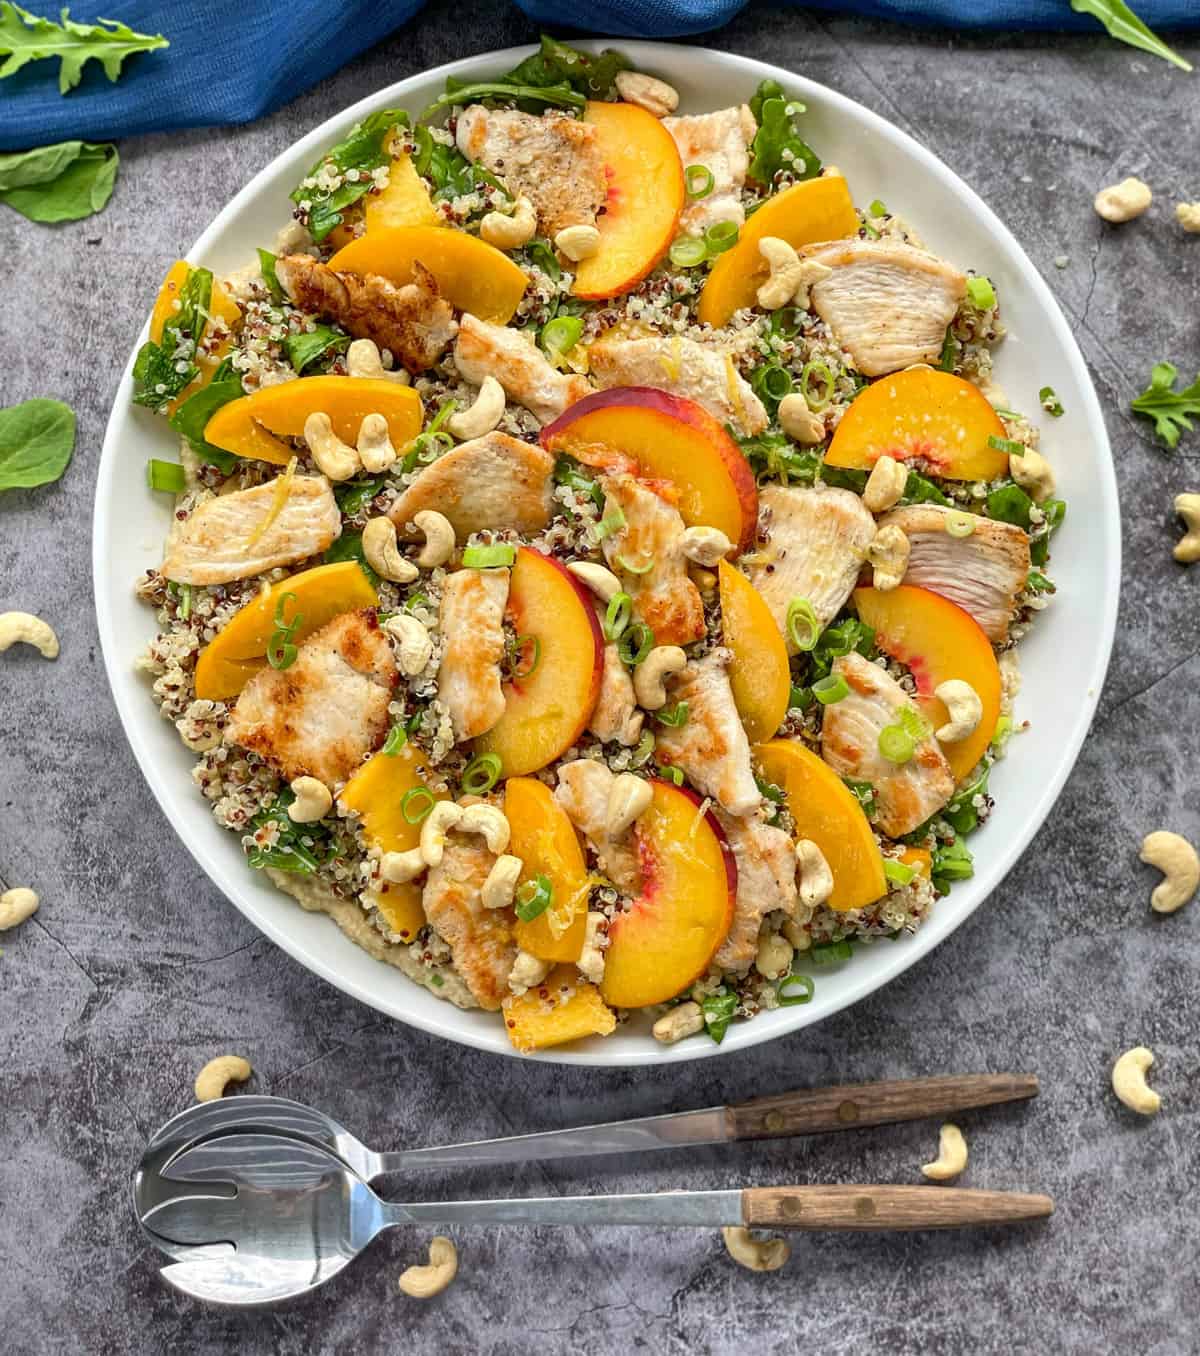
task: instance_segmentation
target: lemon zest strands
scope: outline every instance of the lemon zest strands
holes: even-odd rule
[[[247,547],[253,547],[266,533],[282,511],[290,495],[299,459],[292,455],[283,474],[275,481],[275,489],[271,504],[262,521],[247,540]]]

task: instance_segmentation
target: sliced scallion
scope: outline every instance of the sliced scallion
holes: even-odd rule
[[[778,984],[777,995],[780,1007],[805,1004],[811,1001],[815,990],[814,982],[809,975],[790,975]]]
[[[843,700],[849,695],[850,689],[846,679],[840,674],[831,673],[813,683],[810,689],[813,697],[824,706],[835,704]]]
[[[954,510],[947,513],[945,517],[945,531],[954,538],[965,538],[974,534],[976,521],[975,516],[962,511]]]
[[[659,775],[673,784],[678,787],[684,785],[684,776],[682,770],[670,764],[661,764],[658,768]]]
[[[541,344],[548,354],[561,356],[574,348],[582,336],[584,323],[580,317],[567,315],[560,315],[548,322],[541,331]]]
[[[884,203],[880,199],[875,199],[870,204],[868,210],[871,216],[875,218],[880,218],[887,215],[887,209]]]
[[[1002,451],[1010,455],[1023,456],[1026,451],[1025,445],[1021,442],[989,434],[987,441],[988,446],[996,450]]]
[[[542,652],[541,640],[538,636],[530,634],[522,634],[515,639],[512,649],[512,673],[514,677],[523,679],[532,676],[539,666]],[[532,656],[526,664],[524,656],[528,649],[532,649]]]
[[[463,771],[461,779],[461,785],[464,792],[473,795],[483,795],[495,785],[502,773],[502,760],[496,753],[485,753],[476,756],[467,765]]]
[[[832,401],[835,381],[834,373],[826,363],[818,361],[809,361],[802,370],[799,389],[811,411],[818,413],[826,408]],[[819,393],[813,389],[814,378],[820,383],[821,389]]]
[[[456,399],[450,398],[443,402],[437,411],[429,426],[424,432],[428,435],[437,434],[445,422],[458,408],[459,403]]]
[[[424,787],[415,787],[408,790],[401,799],[400,806],[401,814],[407,824],[414,825],[420,823],[427,817],[436,802],[433,793]]]
[[[640,576],[649,573],[654,566],[653,556],[641,561],[635,561],[623,554],[619,554],[614,558],[619,567],[628,573]]]
[[[901,887],[909,885],[918,873],[918,868],[893,859],[884,858],[883,863],[884,874],[887,880]]]
[[[694,267],[704,262],[708,255],[708,250],[703,238],[682,236],[672,242],[668,253],[671,263],[680,268]]]
[[[626,518],[622,510],[618,507],[606,515],[596,526],[595,533],[597,540],[603,541],[615,532],[620,530],[626,526]]]
[[[812,605],[808,598],[794,597],[789,602],[786,614],[786,626],[789,637],[800,652],[808,652],[814,649],[820,636],[821,628]]]
[[[702,199],[710,194],[713,190],[715,182],[713,174],[709,168],[700,164],[693,164],[688,166],[685,172],[685,186],[688,197],[694,200]]]
[[[176,494],[183,494],[186,488],[186,479],[184,468],[179,464],[151,458],[147,464],[147,479],[149,487],[153,490]]]
[[[610,600],[607,606],[602,628],[605,639],[611,641],[618,640],[629,625],[632,615],[632,598],[627,592],[618,592]]]
[[[626,628],[618,642],[619,657],[627,666],[636,667],[644,661],[654,646],[654,636],[649,626],[641,622],[636,622]]]
[[[382,749],[382,753],[388,756],[396,756],[407,743],[407,732],[403,724],[395,724],[390,729]]]
[[[540,873],[522,884],[515,893],[515,910],[518,918],[523,922],[531,922],[543,914],[550,907],[554,896],[553,885],[547,876]]]
[[[725,220],[713,224],[706,228],[704,234],[704,241],[709,255],[714,256],[728,250],[737,242],[739,230],[737,223],[729,220]]]
[[[973,305],[980,311],[990,309],[996,305],[996,295],[990,279],[985,276],[978,276],[967,279],[967,293]]]
[[[902,765],[910,761],[915,752],[916,742],[912,735],[899,723],[884,727],[880,732],[878,738],[878,749],[881,755],[889,761],[897,765]]]
[[[475,545],[467,547],[463,552],[462,563],[464,567],[481,569],[511,566],[515,562],[516,549],[510,544],[498,543],[489,545]]]
[[[1049,386],[1045,386],[1039,389],[1039,400],[1043,407],[1053,418],[1061,417],[1064,413],[1064,409],[1053,388]]]

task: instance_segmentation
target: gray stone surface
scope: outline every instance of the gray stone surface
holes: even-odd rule
[[[273,117],[256,125],[128,141],[116,195],[101,218],[55,230],[0,216],[0,247],[8,280],[0,326],[3,404],[40,394],[66,398],[80,412],[79,452],[62,485],[0,496],[0,609],[32,606],[55,621],[65,645],[53,669],[27,651],[0,659],[0,877],[40,890],[37,920],[4,937],[0,982],[0,1348],[15,1353],[518,1351],[1155,1352],[1196,1350],[1197,1010],[1200,905],[1164,921],[1145,907],[1153,873],[1135,859],[1141,834],[1163,823],[1200,838],[1196,788],[1199,578],[1171,562],[1171,495],[1197,486],[1198,439],[1171,459],[1125,409],[1154,361],[1170,355],[1190,374],[1200,363],[1196,310],[1200,247],[1168,219],[1176,196],[1200,194],[1200,108],[1194,80],[1103,38],[967,37],[757,8],[710,42],[781,63],[859,99],[918,136],[1001,210],[1071,316],[1107,407],[1121,489],[1126,553],[1120,631],[1102,708],[1075,774],[1037,841],[987,906],[933,955],[869,1001],[816,1028],[748,1055],[647,1074],[526,1066],[473,1053],[389,1022],[306,973],[243,920],[189,860],[141,781],[109,701],[93,624],[88,558],[93,476],[116,379],[164,268],[254,171],[333,110],[425,65],[534,36],[514,11],[438,0],[421,19]],[[188,1102],[195,1070],[228,1049],[251,1057],[258,1087],[325,1105],[379,1146],[477,1137],[752,1096],[795,1085],[958,1070],[1019,1068],[1039,1071],[1046,1091],[1032,1107],[963,1117],[972,1148],[971,1184],[1050,1190],[1059,1213],[1041,1228],[965,1235],[797,1237],[789,1270],[765,1278],[733,1267],[713,1234],[461,1230],[461,1278],[441,1299],[423,1305],[397,1296],[396,1274],[423,1249],[418,1234],[387,1236],[345,1277],[301,1309],[257,1315],[208,1313],[165,1290],[128,1210],[128,1175],[146,1133]],[[413,1193],[632,1189],[806,1180],[917,1181],[936,1129],[921,1125],[631,1163],[412,1182]],[[1164,1114],[1143,1124],[1116,1104],[1107,1085],[1111,1058],[1142,1040],[1157,1051]],[[1159,193],[1151,220],[1121,232],[1101,226],[1088,207],[1098,186],[1143,171]],[[1196,38],[1178,44],[1200,61]]]

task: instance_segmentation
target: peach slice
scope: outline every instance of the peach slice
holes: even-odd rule
[[[389,171],[389,184],[380,193],[370,192],[364,201],[364,216],[366,232],[374,232],[399,227],[437,227],[441,221],[424,182],[417,173],[408,154],[402,154],[393,158]]]
[[[422,401],[414,390],[385,380],[326,375],[302,378],[263,388],[226,404],[215,413],[204,428],[205,441],[240,456],[285,465],[294,452],[275,435],[301,437],[308,415],[322,411],[330,416],[335,434],[353,447],[362,421],[368,414],[379,413],[385,416],[393,446],[401,450],[420,432],[423,420]]]
[[[455,309],[471,313],[483,321],[504,325],[512,318],[529,281],[525,273],[500,250],[465,232],[434,226],[397,226],[386,229],[374,229],[341,249],[328,261],[331,269],[359,274],[378,274],[400,287],[412,281],[414,260],[422,263],[435,276],[441,293]]]
[[[753,544],[758,514],[758,497],[754,475],[742,452],[718,421],[694,401],[649,387],[616,387],[584,397],[541,431],[542,446],[556,455],[568,455],[592,467],[630,470],[645,479],[669,481],[678,493],[677,507],[686,525],[719,527],[742,552]]]
[[[964,740],[940,746],[958,782],[965,778],[978,763],[993,736],[1000,712],[1001,678],[994,651],[984,632],[968,613],[940,595],[916,586],[904,585],[884,593],[865,587],[856,590],[852,598],[861,620],[874,628],[877,647],[910,668],[916,683],[921,710],[935,729],[949,718],[945,707],[932,693],[940,683],[958,678],[972,685],[983,703],[983,715],[977,730]]]
[[[778,625],[765,601],[748,578],[725,559],[718,566],[723,638],[734,657],[730,678],[735,703],[751,743],[759,743],[774,735],[786,715],[790,695],[791,681],[787,649]]]
[[[512,829],[508,851],[523,860],[522,882],[541,874],[549,880],[553,889],[552,905],[544,913],[530,922],[516,921],[516,940],[520,948],[544,960],[575,962],[579,957],[585,939],[589,878],[584,855],[572,823],[545,784],[532,778],[518,777],[506,781],[504,809]]]
[[[879,379],[860,392],[841,419],[825,459],[827,465],[850,469],[869,469],[885,453],[900,462],[919,457],[929,462],[935,474],[948,479],[989,481],[1007,474],[1008,454],[989,445],[988,437],[1006,438],[1006,430],[997,413],[975,385],[951,374],[926,368],[914,368]]]
[[[541,986],[522,995],[506,998],[502,1004],[506,1030],[513,1047],[524,1053],[559,1045],[590,1035],[609,1035],[616,1027],[616,1016],[606,1005],[595,985],[582,980],[572,966],[561,965],[551,972]]]
[[[886,894],[887,886],[881,858],[869,820],[856,797],[838,776],[819,756],[795,739],[773,739],[752,750],[765,779],[783,790],[798,838],[807,838],[819,846],[833,874],[834,888],[827,906],[839,911],[861,908]]]
[[[647,111],[629,103],[588,102],[583,120],[596,127],[597,139],[607,181],[607,195],[603,213],[596,219],[600,234],[599,252],[578,264],[573,292],[588,301],[609,298],[627,293],[653,270],[669,249],[685,199],[684,173],[676,143],[660,121]]]
[[[378,596],[357,561],[350,560],[318,566],[281,581],[240,609],[199,655],[195,673],[196,697],[221,702],[236,697],[251,677],[266,664],[265,656],[275,624],[275,611],[286,593],[294,595],[296,601],[285,604],[285,619],[301,614],[302,620],[293,636],[293,643],[299,643],[341,613],[378,605]]]
[[[167,405],[167,412],[172,415],[184,401],[208,383],[232,346],[234,326],[241,320],[241,310],[219,280],[214,277],[208,309],[211,319],[223,323],[228,334],[211,351],[198,353],[195,361],[200,373],[179,396]],[[156,299],[151,317],[149,337],[153,343],[161,343],[165,323],[173,314],[175,302],[193,267],[185,260],[178,260],[170,269]]]
[[[699,321],[720,329],[738,309],[757,306],[757,291],[770,272],[759,250],[759,242],[765,235],[784,239],[795,248],[857,234],[859,223],[846,181],[841,175],[805,180],[768,199],[743,225],[736,245],[718,257],[701,294],[697,314]]]
[[[732,921],[737,882],[735,857],[714,815],[693,791],[658,780],[651,782],[653,800],[634,827],[642,870],[643,888],[628,910],[612,921],[601,994],[613,1007],[632,1008],[668,1001],[704,973],[727,934]]]
[[[598,697],[603,665],[603,637],[589,594],[560,563],[530,548],[521,547],[511,573],[507,617],[518,635],[535,639],[540,653],[532,673],[504,684],[505,712],[497,724],[475,742],[476,752],[498,754],[505,777],[525,776],[548,765],[574,743],[586,726]]]

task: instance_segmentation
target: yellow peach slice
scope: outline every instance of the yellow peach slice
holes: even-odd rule
[[[425,184],[416,171],[409,156],[402,154],[393,159],[389,171],[389,183],[381,192],[367,194],[363,213],[367,233],[398,227],[434,227],[442,224]]]
[[[211,350],[199,352],[195,360],[200,373],[179,396],[167,405],[167,413],[172,414],[189,397],[208,383],[232,346],[234,326],[241,320],[241,310],[221,282],[214,277],[208,309],[211,319],[222,323],[227,333]],[[192,268],[185,260],[179,260],[171,267],[156,299],[151,318],[149,337],[153,343],[160,344],[167,320],[173,316],[175,304]]]
[[[502,1004],[506,1030],[513,1047],[524,1053],[559,1045],[590,1035],[609,1035],[616,1027],[615,1014],[606,1006],[596,986],[582,980],[572,966],[562,965],[552,971],[542,985],[519,996],[507,997]]]
[[[529,922],[516,921],[516,938],[519,948],[544,960],[575,962],[579,957],[585,937],[589,879],[583,851],[571,822],[546,785],[532,778],[518,777],[506,781],[504,809],[512,830],[508,851],[522,860],[521,883],[543,874],[552,885],[552,904],[543,914]]]
[[[788,656],[782,633],[765,601],[748,578],[725,559],[718,564],[723,640],[734,656],[731,672],[731,685],[736,706],[750,742],[760,743],[775,734],[787,713],[791,684]]]

